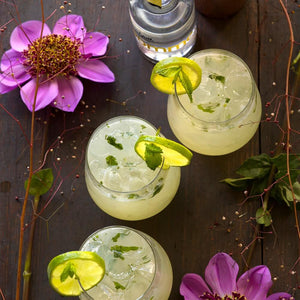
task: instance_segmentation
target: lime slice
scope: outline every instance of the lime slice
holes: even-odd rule
[[[145,160],[148,166],[147,157],[147,151],[149,145],[152,147],[160,149],[159,153],[160,152],[164,159],[163,169],[169,168],[169,166],[185,166],[189,164],[193,155],[191,151],[182,145],[174,141],[158,136],[152,136],[144,135],[140,136],[135,145],[135,151],[141,158]]]
[[[79,296],[84,291],[81,289],[87,290],[98,284],[103,279],[105,272],[105,263],[103,259],[95,253],[86,251],[70,251],[57,256],[52,259],[48,265],[47,272],[50,285],[60,294],[66,296]]]
[[[164,93],[169,94],[174,94],[174,84],[176,81],[176,86],[177,94],[192,94],[192,91],[196,89],[200,84],[202,75],[202,71],[198,64],[194,61],[188,58],[182,57],[172,57],[161,60],[154,67],[151,75],[150,80],[153,86],[158,90]]]

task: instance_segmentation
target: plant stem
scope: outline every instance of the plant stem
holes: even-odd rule
[[[25,263],[23,275],[23,295],[22,299],[24,300],[28,300],[29,298],[29,284],[31,276],[31,265],[32,249],[34,237],[35,226],[36,220],[36,216],[34,216],[30,227],[30,233],[27,251],[25,261]],[[34,214],[36,214],[40,198],[40,196],[39,195],[34,197],[34,201],[33,210]]]

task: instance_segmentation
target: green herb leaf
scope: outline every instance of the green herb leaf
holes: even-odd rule
[[[123,253],[131,251],[135,251],[139,249],[139,247],[135,246],[127,246],[115,245],[110,248],[111,251],[113,251],[114,255],[115,258],[119,258],[123,260],[124,260],[124,258]]]
[[[214,112],[216,108],[220,106],[220,103],[216,103],[214,104],[206,104],[200,105],[202,104],[197,105],[198,109],[202,110],[204,112],[212,113]]]
[[[60,276],[60,281],[63,282],[69,277],[71,277],[71,278],[75,275],[75,271],[76,271],[75,267],[72,263],[68,263],[64,269]]]
[[[119,290],[117,289],[125,290],[125,287],[119,283],[115,281],[113,281],[114,284],[116,289]]]
[[[192,94],[193,90],[192,84],[188,76],[182,71],[179,74],[179,79],[187,94],[189,98],[191,103],[193,102]],[[176,81],[175,78],[174,81]]]
[[[227,184],[233,188],[237,190],[243,191],[244,190],[249,186],[249,184],[253,179],[249,177],[246,177],[242,178],[235,179],[231,178],[227,178],[223,180],[220,181],[223,182]]]
[[[139,197],[139,195],[134,193],[132,193],[128,195],[128,199],[135,199]]]
[[[51,187],[53,183],[53,176],[52,169],[48,168],[47,169],[43,169],[33,174],[29,190],[29,194],[35,196],[39,196],[44,194],[48,192]],[[28,183],[28,178],[25,182],[24,187],[26,191]]]
[[[161,165],[162,161],[162,157],[161,152],[162,154],[162,149],[154,144],[152,143],[148,144],[146,144],[145,151],[145,161],[147,165],[151,170],[155,170],[156,168],[157,167]]]
[[[272,165],[270,157],[266,154],[262,154],[260,155],[251,157],[244,162],[239,168],[236,172],[238,174],[245,177],[249,177],[254,179],[265,177],[270,172]]]
[[[118,165],[117,159],[115,157],[111,155],[110,155],[106,157],[106,162],[108,166],[114,166]]]
[[[120,150],[124,149],[123,148],[123,147],[121,143],[117,143],[116,140],[116,138],[115,137],[106,135],[105,138],[109,144]]]
[[[219,81],[223,84],[225,84],[225,77],[221,75],[214,73],[213,73],[209,75],[209,78],[215,80],[215,81]]]
[[[179,72],[181,71],[181,67],[180,66],[178,67],[170,67],[158,70],[156,73],[164,77],[171,78],[177,77]]]
[[[112,236],[112,241],[114,242],[118,242],[117,241],[121,235],[122,234],[118,233],[113,237]]]
[[[270,212],[266,210],[265,212],[261,206],[256,212],[256,222],[259,224],[263,224],[265,226],[270,226],[272,223],[272,218]]]

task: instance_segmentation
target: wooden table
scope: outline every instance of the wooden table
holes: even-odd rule
[[[244,195],[219,182],[223,178],[235,176],[235,171],[245,159],[263,152],[268,153],[273,150],[281,134],[277,125],[266,121],[265,113],[275,110],[275,105],[267,110],[265,104],[285,92],[285,80],[289,46],[289,32],[288,23],[278,0],[248,0],[242,10],[230,19],[216,20],[197,14],[198,34],[195,50],[210,48],[222,48],[233,52],[246,61],[254,75],[262,97],[264,111],[260,128],[252,140],[241,149],[229,155],[214,157],[195,154],[190,166],[182,168],[182,176],[179,189],[173,201],[164,211],[153,217],[142,221],[130,222],[114,219],[100,210],[91,199],[87,191],[84,179],[84,153],[90,133],[101,123],[114,116],[132,114],[146,119],[157,127],[161,126],[164,136],[176,140],[168,124],[166,116],[167,95],[160,93],[151,86],[149,79],[153,64],[143,57],[136,45],[128,14],[128,0],[72,0],[71,12],[83,15],[87,29],[100,31],[110,36],[110,43],[105,62],[116,75],[115,83],[101,84],[84,80],[84,94],[80,103],[74,113],[66,113],[49,108],[37,113],[35,124],[35,167],[39,166],[47,150],[54,149],[47,155],[46,166],[53,168],[55,175],[54,189],[50,195],[43,196],[39,210],[51,199],[50,203],[43,211],[37,220],[33,249],[31,299],[62,299],[52,289],[48,283],[46,271],[49,260],[62,252],[78,249],[87,236],[101,227],[114,224],[123,224],[143,231],[158,240],[170,257],[174,273],[173,287],[170,299],[182,299],[179,293],[181,278],[185,273],[194,272],[204,276],[204,270],[210,258],[219,251],[229,252],[240,265],[240,273],[244,271],[245,263],[251,252],[251,245],[255,245],[249,267],[264,263],[270,268],[274,282],[271,292],[286,291],[300,298],[299,287],[299,247],[293,211],[282,205],[274,204],[272,208],[273,226],[261,230],[261,239],[255,239],[255,212],[261,203],[256,200],[243,203]],[[24,181],[27,177],[29,161],[29,146],[20,127],[29,135],[31,114],[20,99],[18,90],[2,95],[0,102],[7,111],[0,109],[0,138],[1,142],[0,159],[1,166],[0,185],[0,288],[6,300],[14,299],[15,294],[20,218],[24,196]],[[41,19],[40,1],[31,0],[17,2],[20,20]],[[300,1],[287,0],[286,5],[294,28],[295,40],[300,42]],[[52,26],[62,14],[59,8],[63,1],[44,1],[45,17],[57,10],[47,23]],[[7,22],[16,14],[10,0],[0,3],[1,25]],[[5,33],[0,35],[1,43],[1,53],[9,48],[9,36],[16,23],[12,22]],[[292,116],[293,126],[299,130],[299,97]],[[32,199],[28,203],[25,221],[29,225],[32,220]],[[293,146],[294,153],[300,149],[296,135]],[[28,239],[29,227],[25,231],[25,246]],[[300,46],[295,45],[294,57]]]

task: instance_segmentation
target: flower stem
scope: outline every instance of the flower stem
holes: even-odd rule
[[[33,208],[34,214],[32,222],[30,227],[30,231],[29,242],[26,255],[23,276],[23,295],[22,299],[24,300],[28,300],[29,298],[29,286],[31,275],[31,264],[32,250],[34,235],[36,219],[35,213],[36,214],[40,198],[40,196],[38,195],[34,197],[34,203]]]

